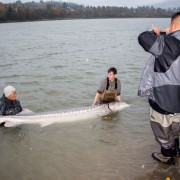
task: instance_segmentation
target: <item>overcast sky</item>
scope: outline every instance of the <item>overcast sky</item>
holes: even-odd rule
[[[166,1],[167,0],[61,0],[64,2],[73,2],[79,4],[88,5],[99,6],[97,5],[102,6],[124,6],[133,7],[146,5],[150,5]],[[7,3],[12,2],[16,2],[16,0],[0,0],[0,2]],[[21,0],[21,2],[32,2],[32,0]],[[34,0],[35,2],[39,2],[39,0]],[[44,0],[44,2],[47,1],[51,1],[49,0]],[[60,1],[58,0],[52,0],[55,1]]]

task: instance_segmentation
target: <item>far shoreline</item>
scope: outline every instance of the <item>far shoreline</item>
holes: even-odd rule
[[[30,20],[14,20],[0,21],[0,24],[16,23],[31,22],[35,22],[48,21],[52,21],[67,20],[85,20],[100,19],[141,19],[139,18],[146,19],[144,18],[149,19],[160,19],[171,18],[169,17],[103,17],[105,18],[101,17],[99,18],[60,18],[50,19],[46,19]]]

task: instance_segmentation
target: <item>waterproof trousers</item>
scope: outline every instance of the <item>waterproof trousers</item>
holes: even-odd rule
[[[161,146],[161,153],[165,156],[169,156],[167,157],[173,156],[173,151],[172,151],[176,144],[177,139],[179,138],[180,130],[180,113],[170,114],[167,115],[159,113],[150,107],[150,117],[151,121],[150,121],[153,132],[155,136],[155,138]]]

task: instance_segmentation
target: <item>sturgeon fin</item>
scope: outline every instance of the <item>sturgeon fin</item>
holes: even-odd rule
[[[53,123],[49,121],[45,121],[47,122],[42,122],[40,123],[41,127],[44,127],[49,125]]]
[[[107,111],[101,112],[100,111],[99,116],[105,116],[111,113],[113,111],[109,110],[105,110]]]
[[[5,122],[4,126],[7,127],[15,127],[21,124],[19,123],[15,123],[9,122]]]

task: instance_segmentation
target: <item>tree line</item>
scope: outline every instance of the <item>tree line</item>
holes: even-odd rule
[[[180,11],[180,8],[168,9],[156,8],[152,6],[151,7],[147,6],[137,7],[138,8],[118,7],[103,6],[101,7],[86,6],[75,4],[76,3],[54,2],[44,2],[41,0],[37,3],[33,1],[31,2],[25,3],[21,3],[21,1],[16,1],[16,3],[10,3],[6,4],[0,2],[0,22],[15,21],[29,21],[49,19],[82,18],[138,18],[142,17],[151,18],[155,18],[164,17],[162,18],[170,17],[175,12]]]

